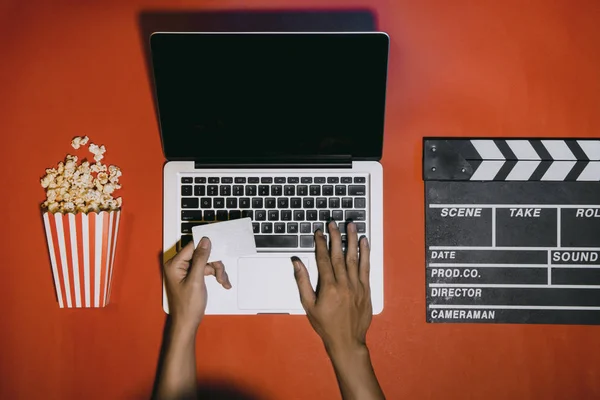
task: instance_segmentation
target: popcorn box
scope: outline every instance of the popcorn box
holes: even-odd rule
[[[109,302],[112,284],[113,269],[120,217],[120,210],[83,213],[56,213],[44,212],[43,217],[55,288],[59,306],[63,308],[78,308],[82,307],[93,308],[105,307]]]

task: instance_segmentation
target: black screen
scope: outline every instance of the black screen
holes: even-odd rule
[[[380,159],[382,150],[389,36],[382,33],[309,34],[179,34],[161,33],[151,36],[151,44],[156,94],[165,156],[170,160],[185,160],[241,158],[250,159],[314,156],[352,156],[356,159]]]

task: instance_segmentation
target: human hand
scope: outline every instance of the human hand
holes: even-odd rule
[[[207,293],[205,281],[205,275],[214,275],[219,283],[226,289],[231,289],[229,279],[222,262],[207,263],[211,249],[211,241],[204,236],[195,250],[193,240],[183,248],[171,259],[165,263],[164,268],[165,283],[170,314],[174,326],[196,331],[204,315],[207,303]]]
[[[302,305],[312,326],[322,339],[328,352],[345,352],[366,347],[366,334],[372,319],[372,308],[369,279],[370,265],[369,261],[370,251],[367,237],[362,237],[359,244],[355,223],[347,223],[347,250],[345,256],[342,250],[341,236],[335,220],[329,224],[331,246],[329,250],[323,233],[318,229],[315,234],[316,258],[319,276],[316,293],[312,288],[307,270],[301,260],[296,257],[292,258]],[[357,253],[360,245],[360,259]]]

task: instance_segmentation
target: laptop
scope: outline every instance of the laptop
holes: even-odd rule
[[[247,314],[303,314],[290,257],[298,256],[307,267],[314,288],[318,278],[313,237],[314,230],[321,228],[328,237],[327,222],[335,218],[345,241],[345,223],[350,220],[356,223],[360,235],[367,235],[371,245],[371,290],[374,315],[383,310],[383,172],[380,162],[383,142],[389,38],[384,32],[363,33],[153,33],[150,40],[156,100],[163,150],[167,161],[164,167],[163,253],[166,261],[192,239],[192,226],[240,218],[251,218],[258,252],[253,256],[223,260],[233,288],[225,291],[214,279],[206,279],[209,299],[206,314],[234,315]],[[168,314],[168,304],[163,286],[163,308]]]

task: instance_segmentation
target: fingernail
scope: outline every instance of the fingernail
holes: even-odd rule
[[[210,242],[208,238],[206,237],[202,237],[201,242],[200,240],[199,246],[204,249],[208,249],[210,244]]]
[[[359,240],[360,242],[364,242],[364,243],[368,248],[369,246],[369,242],[365,235],[362,235]]]
[[[337,224],[335,220],[331,220],[330,224],[329,222],[330,229],[338,229],[338,228]]]
[[[315,232],[315,235],[320,236],[324,235],[323,234],[321,229],[317,229]]]
[[[292,256],[291,259],[295,272],[298,272],[300,268],[298,262],[299,264],[300,259],[298,257],[294,256]]]
[[[356,230],[355,224],[352,222],[348,222],[346,226],[347,231],[350,232],[354,233]]]

